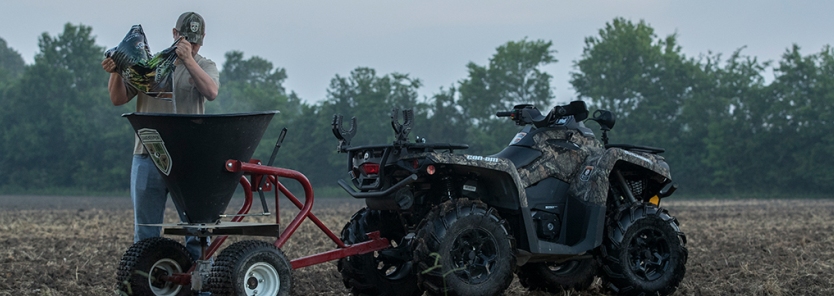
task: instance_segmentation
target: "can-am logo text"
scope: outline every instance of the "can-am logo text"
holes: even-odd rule
[[[492,157],[487,157],[471,155],[466,155],[466,159],[469,160],[481,161],[494,162],[498,162],[499,160],[498,158]]]

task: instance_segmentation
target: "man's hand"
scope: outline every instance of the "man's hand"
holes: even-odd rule
[[[124,82],[121,76],[117,71],[116,65],[114,61],[110,58],[105,58],[102,62],[102,67],[106,72],[110,73],[110,77],[108,81],[108,89],[110,97],[112,103],[117,106],[122,105],[131,100],[127,96],[127,87]]]
[[[188,42],[183,36],[176,35],[178,38],[176,52],[177,56],[178,66],[184,66],[191,76],[189,83],[199,91],[207,100],[212,101],[217,97],[218,89],[218,85],[201,67],[197,62],[194,57],[202,46]]]
[[[193,59],[192,48],[192,47],[191,43],[186,40],[186,38],[181,37],[177,43],[176,53],[178,58],[183,60],[184,61],[189,59]]]
[[[102,67],[106,72],[111,73],[116,73],[116,66],[115,61],[114,61],[110,58],[105,58],[102,62]]]

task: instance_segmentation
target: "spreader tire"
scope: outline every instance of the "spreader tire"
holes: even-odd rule
[[[291,273],[292,269],[289,261],[283,253],[272,244],[264,241],[252,240],[244,240],[231,245],[224,250],[218,255],[212,268],[209,283],[213,295],[270,295],[289,296],[291,289]]]
[[[125,252],[121,260],[117,274],[117,289],[120,295],[163,295],[167,296],[182,295],[191,295],[190,286],[183,286],[162,280],[162,276],[169,276],[175,273],[185,273],[190,269],[192,264],[190,255],[182,244],[170,239],[161,237],[153,237],[135,243]]]
[[[417,277],[412,268],[413,263],[409,260],[399,260],[395,258],[389,258],[378,251],[359,255],[356,255],[340,259],[337,266],[342,276],[345,287],[351,290],[352,295],[420,295],[424,292],[417,287]],[[341,233],[341,239],[347,245],[368,241],[367,233],[384,229],[381,233],[383,237],[395,242],[400,242],[405,233],[395,227],[385,227],[400,225],[396,218],[380,211],[363,208],[353,215],[350,221],[346,224]]]
[[[522,266],[517,274],[521,285],[532,291],[544,291],[554,293],[571,290],[579,291],[586,290],[592,283],[597,272],[598,262],[593,258],[587,258],[558,263],[549,262],[529,263]]]
[[[620,295],[669,295],[675,291],[685,275],[685,264],[688,257],[685,234],[680,230],[678,221],[665,210],[651,204],[639,204],[620,212],[610,225],[601,248],[602,276],[605,287]]]
[[[499,217],[494,209],[479,201],[465,200],[448,201],[433,209],[419,227],[414,254],[421,287],[431,295],[497,295],[502,293],[511,283],[516,262],[514,239],[509,233],[507,223]]]

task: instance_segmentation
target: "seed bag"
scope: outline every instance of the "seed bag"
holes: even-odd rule
[[[154,96],[172,92],[172,77],[175,67],[174,63],[177,57],[176,52],[176,42],[170,47],[154,55],[151,55],[146,36],[141,25],[133,25],[125,37],[118,46],[106,51],[104,56],[113,59],[116,64],[117,71],[128,84],[138,90],[149,95]]]

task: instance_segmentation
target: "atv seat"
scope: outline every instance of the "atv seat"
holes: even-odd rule
[[[630,151],[640,152],[644,152],[654,154],[659,154],[665,152],[665,149],[656,147],[625,144],[606,144],[604,148],[618,148]]]

